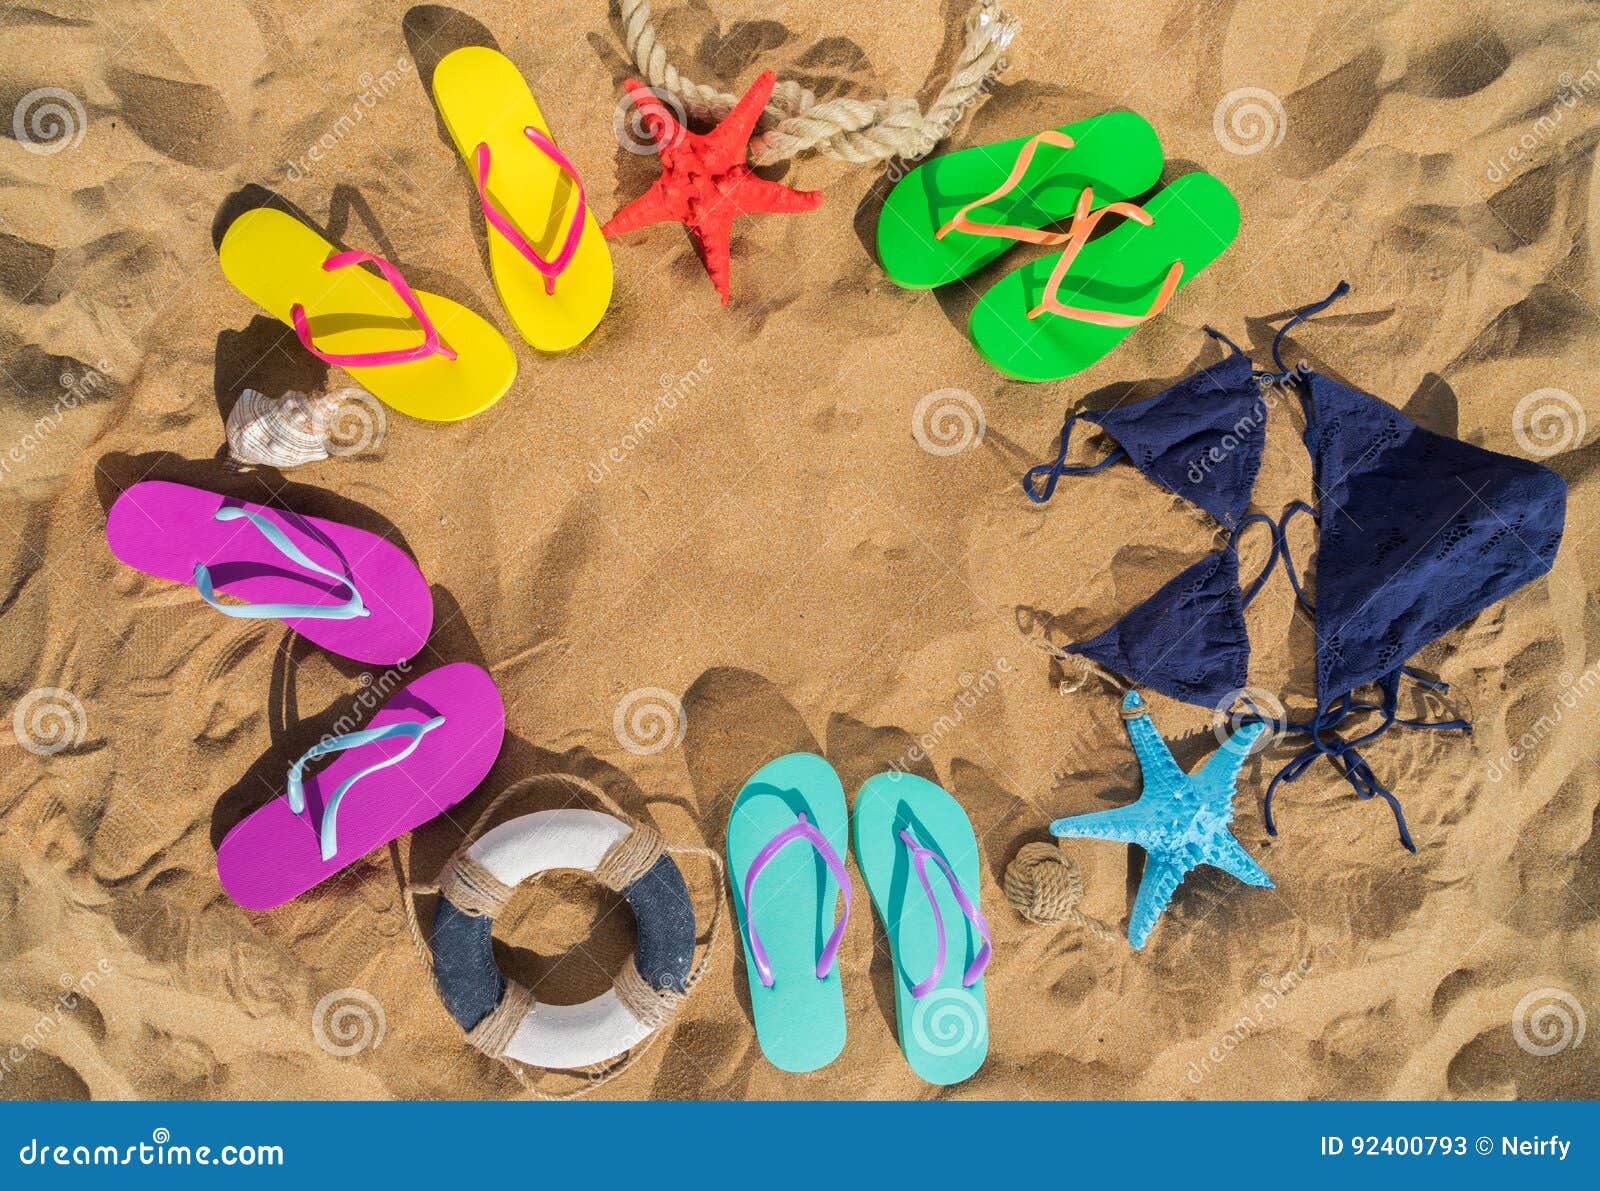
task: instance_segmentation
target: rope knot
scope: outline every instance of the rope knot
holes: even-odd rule
[[[635,963],[630,959],[615,978],[613,986],[618,999],[639,1022],[649,1030],[659,1030],[673,1019],[686,998],[686,993],[669,988],[657,989],[650,985],[639,972]]]
[[[665,841],[654,828],[636,823],[631,831],[611,846],[601,860],[594,875],[603,884],[614,891],[620,892],[642,877],[653,868],[665,851]]]
[[[468,915],[476,917],[496,917],[515,892],[514,887],[507,885],[464,850],[452,856],[439,876],[436,891],[453,905]]]
[[[1024,845],[1008,866],[1005,874],[1004,891],[1009,903],[1028,921],[1043,925],[1054,925],[1069,921],[1104,939],[1113,939],[1118,936],[1108,925],[1083,913],[1076,907],[1084,892],[1081,874],[1075,861],[1055,845],[1043,842],[1031,842]]]

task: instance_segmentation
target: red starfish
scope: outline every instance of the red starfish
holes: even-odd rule
[[[774,87],[775,74],[764,71],[721,123],[704,135],[687,132],[649,88],[631,79],[624,83],[659,151],[663,172],[648,191],[619,210],[601,230],[609,238],[658,222],[680,221],[689,229],[724,305],[729,301],[730,233],[734,217],[763,212],[791,213],[814,210],[824,199],[820,191],[798,191],[755,175],[746,163],[749,139]]]

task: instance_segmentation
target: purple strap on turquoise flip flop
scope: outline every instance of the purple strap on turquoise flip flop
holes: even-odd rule
[[[944,872],[958,906],[977,931],[983,943],[963,977],[963,987],[972,987],[981,977],[992,955],[990,928],[985,917],[964,891],[949,864],[937,853],[919,845],[908,830],[900,830],[899,837],[910,849],[915,869],[933,910],[937,936],[937,948],[933,969],[927,978],[912,988],[913,999],[921,999],[936,987],[943,975],[947,950],[944,923],[926,868],[926,861],[931,857]]]
[[[843,938],[851,907],[851,886],[843,862],[824,836],[800,812],[797,823],[772,838],[756,856],[746,874],[743,891],[746,910],[746,930],[750,953],[764,987],[773,988],[774,978],[767,954],[757,935],[751,898],[756,879],[775,856],[791,843],[802,840],[812,845],[824,861],[844,895],[844,909],[819,958],[816,968],[816,979],[824,979],[836,962],[837,953]]]
[[[384,259],[363,251],[355,250],[330,255],[323,263],[324,270],[329,271],[370,262],[391,285],[424,331],[423,342],[414,348],[354,354],[324,353],[313,344],[304,305],[296,302],[291,309],[291,322],[303,347],[326,363],[341,367],[367,367],[415,362],[437,354],[454,361],[457,353],[441,344],[438,332],[415,294],[396,268]]]
[[[578,190],[578,205],[561,250],[555,257],[547,260],[539,255],[513,224],[492,205],[487,195],[487,180],[491,162],[490,151],[486,143],[477,144],[476,153],[478,192],[483,213],[488,224],[493,227],[543,276],[547,295],[553,295],[557,277],[568,267],[575,253],[587,217],[587,204],[582,182],[571,162],[550,139],[531,126],[523,130],[532,144],[553,160],[561,170],[571,177]]]

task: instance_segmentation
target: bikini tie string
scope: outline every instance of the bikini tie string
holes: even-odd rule
[[[1394,726],[1440,731],[1471,731],[1471,724],[1463,719],[1433,722],[1402,718],[1398,714],[1398,694],[1401,677],[1408,677],[1428,691],[1448,691],[1448,684],[1428,679],[1404,665],[1378,681],[1382,695],[1381,703],[1358,702],[1350,691],[1320,708],[1309,723],[1286,723],[1286,734],[1306,737],[1311,742],[1279,770],[1269,784],[1264,801],[1264,822],[1269,835],[1277,836],[1271,801],[1281,783],[1297,781],[1320,757],[1327,757],[1361,800],[1381,797],[1389,806],[1395,818],[1401,844],[1414,854],[1416,850],[1398,798],[1378,780],[1358,749],[1388,732]],[[1376,711],[1382,716],[1379,725],[1363,734],[1346,740],[1336,731],[1349,716]]]
[[[1105,459],[1090,465],[1067,465],[1066,459],[1069,452],[1071,432],[1080,415],[1074,414],[1067,417],[1060,432],[1058,456],[1053,462],[1037,465],[1026,472],[1021,482],[1026,494],[1034,504],[1042,504],[1050,500],[1061,477],[1091,475],[1103,470],[1126,456],[1126,451],[1118,444]],[[1035,477],[1044,479],[1043,493],[1035,491]]]

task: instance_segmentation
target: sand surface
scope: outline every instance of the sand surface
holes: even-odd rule
[[[469,177],[435,117],[425,78],[448,48],[492,39],[525,71],[602,216],[647,187],[657,163],[620,146],[612,122],[629,68],[605,5],[327,3],[31,0],[0,12],[0,116],[43,87],[65,90],[67,126],[37,152],[0,127],[0,704],[0,1097],[504,1097],[522,1094],[509,1073],[466,1047],[411,949],[399,889],[432,876],[492,792],[533,771],[582,773],[677,842],[720,847],[727,807],[748,772],[786,750],[822,751],[850,790],[895,761],[943,783],[970,811],[986,854],[982,898],[995,927],[988,1065],[953,1097],[1539,1097],[1600,1095],[1600,776],[1595,689],[1600,325],[1600,12],[1581,4],[1142,0],[1107,7],[1021,0],[1011,69],[951,143],[1014,137],[1122,105],[1160,129],[1172,176],[1203,167],[1232,186],[1245,213],[1240,240],[1158,319],[1092,370],[1062,384],[1009,383],[980,362],[961,330],[975,298],[1031,248],[940,294],[902,293],[883,277],[871,247],[885,170],[808,156],[774,175],[828,196],[817,213],[741,220],[733,243],[733,305],[721,309],[683,232],[661,227],[616,242],[612,313],[580,351],[536,359],[496,301]],[[1320,768],[1280,797],[1280,838],[1266,836],[1259,800],[1285,749],[1246,766],[1235,830],[1278,883],[1257,892],[1212,869],[1191,876],[1145,951],[1023,921],[1003,903],[1004,866],[1056,816],[1125,803],[1139,787],[1112,691],[1052,662],[1036,639],[1093,633],[1220,541],[1214,523],[1125,467],[1070,484],[1043,510],[1021,498],[1018,474],[1051,453],[1062,411],[1142,398],[1218,355],[1207,321],[1266,360],[1269,321],[1344,279],[1354,294],[1293,337],[1291,356],[1379,394],[1427,427],[1553,465],[1571,485],[1567,536],[1553,572],[1427,650],[1417,664],[1454,684],[1425,713],[1468,715],[1475,736],[1392,732],[1369,758],[1405,799],[1420,853],[1400,849],[1388,813]],[[413,553],[434,585],[437,630],[412,672],[462,658],[490,668],[509,703],[506,749],[484,789],[397,859],[383,851],[280,912],[243,913],[218,888],[214,845],[245,812],[277,795],[285,766],[386,675],[321,653],[276,625],[219,618],[186,589],[119,567],[105,548],[105,507],[143,477],[183,480],[385,532]],[[222,278],[214,241],[255,189],[275,191],[338,241],[393,258],[417,286],[467,303],[506,330],[522,361],[513,394],[477,419],[442,427],[389,416],[382,445],[285,473],[228,474],[221,461],[223,416],[246,386],[271,393],[341,384]],[[688,72],[736,91],[767,66],[826,95],[933,95],[957,47],[963,0],[832,7],[803,0],[665,3],[659,30]],[[668,1037],[599,1094],[632,1097],[929,1097],[897,1053],[889,957],[860,884],[843,952],[851,1038],[836,1064],[807,1078],[777,1073],[759,1055],[732,936]],[[501,962],[553,1003],[595,996],[630,952],[631,917],[590,882],[563,874],[525,892],[498,928]],[[1252,684],[1308,707],[1312,637],[1280,575],[1251,610]],[[1255,505],[1270,512],[1313,493],[1293,405],[1275,411]],[[1128,847],[1075,842],[1093,914],[1124,919],[1141,859]],[[626,748],[614,725],[636,698],[682,703],[685,733],[654,753]],[[925,397],[959,389],[983,415],[982,441],[942,454]],[[1208,712],[1155,697],[1153,713],[1185,764],[1214,746]],[[703,865],[685,863],[703,915],[717,894]]]

